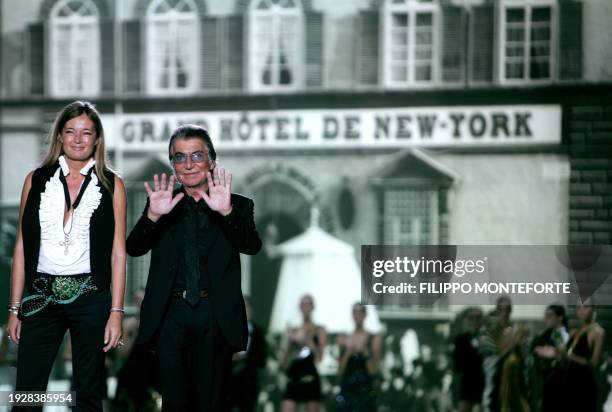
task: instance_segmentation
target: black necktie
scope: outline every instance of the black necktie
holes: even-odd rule
[[[197,305],[200,299],[199,284],[200,272],[199,267],[197,232],[197,214],[191,204],[187,208],[184,223],[184,235],[185,245],[184,249],[185,267],[186,293],[186,299],[189,304],[193,306]]]

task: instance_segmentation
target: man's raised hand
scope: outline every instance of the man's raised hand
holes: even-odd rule
[[[179,193],[173,198],[173,193],[175,180],[175,176],[171,176],[167,184],[167,177],[164,172],[161,176],[161,184],[156,173],[153,178],[154,182],[154,190],[152,190],[147,181],[144,183],[149,199],[149,207],[147,213],[147,217],[151,220],[155,222],[162,216],[170,212],[183,197],[184,193]]]
[[[232,175],[228,174],[227,179],[224,169],[213,168],[213,176],[210,171],[207,173],[208,195],[205,191],[201,191],[201,194],[211,210],[217,211],[223,215],[226,215],[230,213],[232,209],[231,200],[231,189]]]

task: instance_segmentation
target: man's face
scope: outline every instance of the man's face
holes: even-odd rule
[[[187,188],[207,188],[207,172],[213,170],[215,166],[215,162],[209,159],[208,150],[204,141],[198,138],[187,138],[185,139],[177,139],[173,145],[173,165],[176,177]],[[202,161],[195,161],[191,157],[195,155],[197,159],[198,154],[203,155]]]

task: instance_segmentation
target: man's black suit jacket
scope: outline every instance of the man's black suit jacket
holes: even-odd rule
[[[261,242],[254,223],[254,205],[251,199],[231,193],[232,211],[227,217],[215,212],[211,218],[212,244],[207,264],[211,283],[209,296],[213,316],[227,342],[237,350],[244,350],[247,344],[248,332],[245,308],[241,290],[241,271],[239,253],[254,255],[261,249]],[[141,217],[132,230],[127,239],[127,251],[130,256],[142,256],[152,249],[149,273],[140,315],[140,325],[137,343],[142,344],[151,343],[157,332],[170,300],[179,259],[180,237],[180,212],[182,204],[186,199],[186,195],[169,214],[163,216],[155,223],[147,218],[148,202]],[[175,190],[175,194],[183,189]]]

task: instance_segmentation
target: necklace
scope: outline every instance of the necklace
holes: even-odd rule
[[[78,193],[75,201],[71,206],[72,210],[70,214],[70,229],[66,233],[65,226],[62,220],[62,230],[64,234],[64,240],[59,242],[59,245],[64,247],[64,255],[69,255],[69,247],[73,242],[70,238],[73,226],[74,215],[77,211],[77,208],[88,185],[91,180],[91,174],[94,168],[92,166],[87,173]],[[67,182],[62,169],[60,170],[60,174],[59,178],[63,186],[65,199],[65,205],[69,206],[71,204],[70,199],[70,195]]]
[[[64,234],[64,240],[59,242],[59,246],[64,246],[64,255],[68,255],[69,251],[69,246],[73,243],[71,239],[70,238],[70,234],[72,231],[73,225],[74,213],[76,213],[75,209],[70,215],[70,228],[67,233],[64,225],[62,225],[62,229]]]

